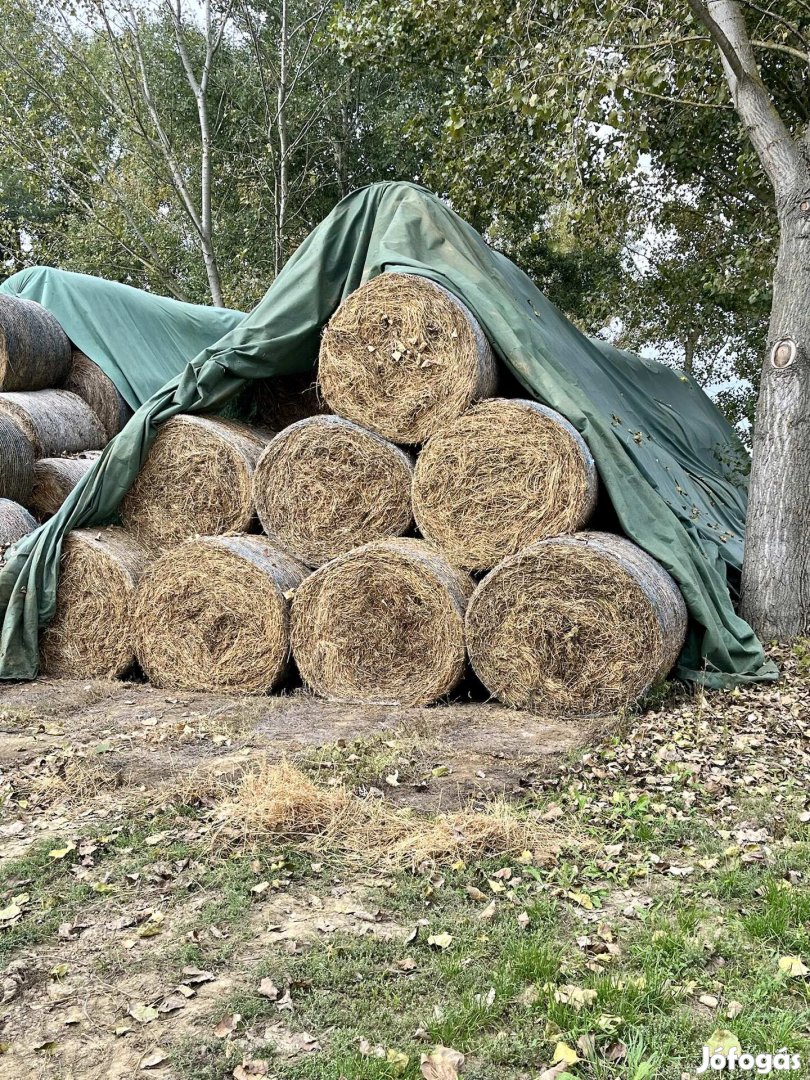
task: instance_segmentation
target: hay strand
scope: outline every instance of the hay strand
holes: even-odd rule
[[[40,521],[45,521],[56,512],[79,481],[100,457],[100,451],[89,451],[83,454],[67,457],[43,458],[35,462],[33,472],[33,484],[29,501],[29,508]]]
[[[0,414],[0,497],[24,504],[28,502],[33,480],[34,451],[33,446],[18,424],[11,419]]]
[[[257,380],[254,392],[254,414],[256,423],[270,430],[279,432],[296,422],[317,415],[324,415],[329,411],[318,395],[313,372],[302,374],[289,375]]]
[[[114,383],[98,366],[79,350],[73,350],[71,365],[63,388],[76,394],[84,400],[98,417],[105,432],[107,440],[114,438],[125,425],[132,415],[132,410],[118,391]]]
[[[123,675],[134,663],[134,645],[132,610],[135,587],[148,562],[148,553],[132,535],[117,526],[108,528],[75,530],[68,535],[63,546],[55,616],[43,632],[40,641],[40,669],[48,675],[75,678],[115,677]]]
[[[272,689],[284,675],[289,657],[289,595],[309,573],[304,566],[263,537],[242,535],[193,539],[161,557],[144,577],[138,591],[136,610],[138,658],[147,677],[157,686],[191,690],[263,693]]]
[[[479,403],[433,436],[418,458],[413,482],[413,510],[420,532],[457,564],[471,570],[484,570],[540,538],[578,531],[586,523],[597,501],[597,476],[594,460],[581,436],[562,415],[531,400],[495,398]]]
[[[604,533],[584,532],[575,535],[545,539],[504,560],[483,579],[469,605],[465,626],[471,665],[488,690],[506,704],[548,713],[583,715],[611,712],[632,702],[671,670],[684,642],[687,619],[685,605],[675,582],[657,562],[625,538]]]
[[[300,421],[275,436],[261,456],[254,475],[254,498],[259,519],[265,532],[307,565],[316,567],[353,548],[384,537],[401,535],[410,529],[413,522],[410,497],[413,463],[412,458],[387,440],[337,416],[317,416]]]
[[[7,548],[32,531],[37,527],[37,522],[25,508],[10,499],[0,498],[0,557],[4,554]]]
[[[37,391],[0,393],[0,413],[16,423],[32,444],[36,457],[53,457],[103,448],[107,440],[103,427],[93,411],[78,395],[65,390],[47,389]]]
[[[32,391],[61,385],[69,369],[71,345],[61,326],[50,312],[35,301],[0,293],[0,391]]]
[[[451,692],[463,676],[465,665],[463,622],[466,603],[474,587],[470,577],[450,565],[438,552],[422,541],[402,538],[369,543],[328,563],[309,577],[293,597],[291,628],[293,653],[303,679],[316,693],[335,701],[401,705],[426,705]]]
[[[322,394],[334,411],[394,441],[407,444],[422,443],[479,399],[493,395],[497,381],[494,356],[479,324],[465,305],[443,287],[423,277],[386,272],[363,285],[342,303],[323,332],[319,363],[319,380]]]

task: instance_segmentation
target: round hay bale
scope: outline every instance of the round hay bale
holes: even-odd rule
[[[337,416],[319,416],[299,421],[277,435],[262,454],[254,475],[254,498],[259,519],[265,532],[307,565],[316,566],[365,543],[407,532],[413,523],[410,497],[413,463],[410,456],[383,438]]]
[[[56,512],[79,481],[100,457],[100,451],[89,451],[84,454],[67,457],[43,458],[35,462],[33,470],[33,484],[28,504],[30,509],[40,521],[45,521]]]
[[[113,382],[98,366],[79,350],[74,350],[72,354],[72,362],[63,388],[78,395],[87,403],[99,419],[108,440],[114,438],[127,423],[133,412],[119,392]]]
[[[4,553],[7,548],[32,531],[37,527],[37,522],[27,510],[14,501],[6,498],[0,498],[0,556]]]
[[[407,538],[378,540],[339,557],[313,573],[296,592],[292,605],[291,634],[293,653],[303,680],[317,693],[333,701],[394,705],[425,705],[447,695],[456,687],[465,672],[464,610],[475,585],[470,577],[452,566],[438,552],[423,541]]]
[[[40,667],[43,673],[54,676],[77,678],[109,678],[121,676],[132,666],[135,657],[132,612],[136,585],[148,562],[148,553],[129,532],[117,527],[75,530],[66,537],[62,550],[60,575],[57,592],[55,616],[42,633],[40,640]]]
[[[0,413],[0,497],[27,504],[30,494],[33,480],[34,450],[32,445],[17,423]]]
[[[69,340],[56,319],[49,311],[34,301],[11,295],[0,294],[0,391],[30,391],[61,385],[69,369],[71,348]]]
[[[32,444],[36,457],[53,457],[103,448],[107,441],[103,427],[93,411],[78,395],[65,390],[47,389],[39,391],[0,393],[0,413],[16,423]]]
[[[394,441],[407,444],[420,444],[478,400],[493,395],[497,382],[494,356],[479,324],[465,305],[443,287],[423,277],[386,272],[366,283],[343,302],[324,330],[319,358],[319,380],[322,394],[334,411]]]
[[[472,667],[487,689],[504,703],[547,713],[582,715],[607,713],[634,701],[672,669],[685,639],[687,616],[684,602],[674,581],[657,562],[628,540],[608,533],[586,532],[574,535],[544,539],[499,563],[480,583],[468,607],[466,622],[467,643]]]
[[[324,402],[319,398],[316,385],[311,372],[303,374],[280,376],[257,381],[253,395],[255,422],[271,430],[279,432],[292,424],[309,417],[326,414],[328,410]]]
[[[421,533],[457,564],[471,570],[489,569],[501,559],[542,538],[577,531],[586,523],[596,504],[598,484],[594,460],[582,437],[562,415],[531,400],[495,398],[479,403],[432,437],[417,459],[412,493],[414,515]]]
[[[238,422],[198,415],[181,415],[172,418],[160,428],[138,477],[120,506],[122,523],[150,547],[165,548],[195,535],[208,536],[247,531],[253,524],[255,516],[252,491],[252,478],[256,463],[271,435]]]
[[[154,685],[167,688],[210,691],[229,690],[251,693],[269,692],[284,675],[289,657],[289,595],[309,573],[304,566],[262,536],[205,537],[188,541],[159,559],[140,582],[136,604],[137,656],[146,675]]]

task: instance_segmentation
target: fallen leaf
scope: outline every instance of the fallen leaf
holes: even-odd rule
[[[75,845],[69,843],[66,847],[53,849],[48,852],[48,856],[50,859],[59,860],[63,859],[71,852],[75,850]]]
[[[277,1000],[280,994],[280,990],[275,985],[270,978],[263,978],[260,983],[259,990],[260,995],[272,1001]]]
[[[386,1052],[386,1060],[389,1065],[391,1071],[396,1075],[401,1075],[408,1067],[410,1061],[409,1056],[400,1051],[390,1048]]]
[[[145,1025],[155,1020],[158,1015],[158,1010],[141,1002],[131,1003],[127,1013],[140,1023]]]
[[[743,1010],[743,1005],[738,1001],[734,1000],[729,1002],[725,1014],[728,1019],[735,1019]]]
[[[430,935],[428,938],[428,945],[436,947],[443,950],[448,948],[452,942],[453,936],[446,932],[442,932],[435,935]]]
[[[158,1012],[162,1014],[168,1014],[182,1009],[186,1007],[186,998],[180,994],[174,994],[165,998],[158,1007]]]
[[[233,1071],[232,1075],[235,1080],[252,1080],[256,1077],[263,1077],[268,1075],[268,1065],[266,1061],[255,1059],[248,1059],[244,1058],[242,1063],[237,1065]]]
[[[144,1055],[139,1062],[139,1068],[143,1070],[147,1070],[160,1065],[167,1060],[167,1056],[162,1050],[155,1048]]]
[[[779,959],[778,964],[779,971],[785,974],[789,977],[802,977],[810,974],[810,969],[804,964],[799,956],[784,956]]]
[[[212,981],[214,981],[214,975],[210,972],[191,967],[185,967],[182,972],[183,976],[183,982],[188,985],[197,985]]]
[[[577,1063],[580,1059],[575,1050],[564,1042],[558,1041],[556,1045],[554,1054],[552,1060],[552,1066],[560,1063],[566,1065],[572,1065]]]
[[[237,1012],[224,1017],[215,1028],[213,1032],[214,1036],[218,1038],[227,1038],[237,1029],[238,1025],[242,1018]]]
[[[420,1070],[424,1080],[457,1080],[459,1073],[463,1068],[465,1060],[464,1055],[452,1048],[438,1045],[430,1053],[421,1055],[420,1062]]]
[[[728,1054],[731,1049],[736,1049],[740,1053],[742,1052],[740,1044],[736,1034],[729,1030],[720,1028],[714,1031],[708,1038],[706,1044],[710,1054],[719,1053]]]

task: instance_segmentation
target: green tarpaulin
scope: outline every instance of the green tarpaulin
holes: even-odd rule
[[[727,581],[740,572],[745,508],[746,453],[731,428],[691,377],[584,337],[538,290],[531,281],[434,195],[411,183],[380,183],[346,197],[297,250],[254,311],[245,317],[182,305],[77,275],[52,274],[46,288],[31,274],[28,284],[17,275],[1,288],[40,300],[64,321],[66,332],[112,376],[137,412],[52,519],[18,544],[0,573],[0,678],[25,679],[36,676],[38,630],[53,616],[61,542],[70,529],[114,521],[119,502],[137,474],[159,425],[177,413],[218,409],[250,379],[309,370],[315,365],[321,328],[347,294],[380,272],[413,272],[441,283],[466,302],[483,326],[497,353],[531,395],[565,415],[589,443],[603,483],[624,532],[666,567],[680,585],[690,613],[690,633],[678,667],[679,676],[715,686],[776,676],[751,628],[734,613]],[[223,336],[201,343],[210,319],[235,319]],[[138,343],[115,338],[137,326]],[[142,405],[136,387],[155,391]],[[158,389],[150,379],[174,376]],[[181,317],[168,331],[174,309]]]

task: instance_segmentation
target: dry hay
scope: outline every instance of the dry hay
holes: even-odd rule
[[[103,448],[107,441],[105,432],[94,412],[78,395],[65,390],[47,389],[39,391],[0,393],[0,413],[15,422],[30,441],[37,457],[53,457]]]
[[[281,431],[292,424],[309,417],[326,414],[328,410],[318,395],[312,372],[302,374],[282,375],[267,379],[257,380],[253,394],[255,423],[274,431]]]
[[[386,272],[365,284],[342,303],[323,332],[319,363],[319,382],[324,397],[334,411],[394,441],[409,444],[422,443],[476,401],[494,394],[496,383],[496,362],[481,328],[465,305],[441,286],[423,277]]]
[[[114,438],[125,425],[133,413],[111,379],[92,361],[82,351],[74,350],[70,370],[64,383],[64,389],[71,391],[83,399],[91,408],[99,419],[105,431],[107,440]]]
[[[470,577],[455,568],[425,542],[412,539],[388,539],[369,544],[337,558],[311,575],[294,595],[291,624],[293,653],[303,679],[315,692],[331,700],[358,703],[408,705],[428,704],[453,691],[465,672],[465,651],[463,625],[466,603],[474,587]]]
[[[489,569],[501,559],[542,538],[576,531],[584,525],[595,507],[597,493],[597,474],[592,456],[580,434],[560,414],[531,400],[497,398],[481,402],[432,437],[418,458],[413,483],[413,510],[419,530],[453,562],[470,570]]]
[[[27,504],[30,494],[33,480],[34,450],[32,444],[16,422],[0,414],[0,497]]]
[[[40,668],[44,674],[68,678],[117,677],[123,675],[134,662],[134,640],[132,614],[135,587],[148,562],[147,552],[133,536],[121,528],[108,528],[75,530],[68,535],[63,545],[54,619],[42,633],[40,641]]]
[[[289,593],[298,587],[308,572],[300,563],[261,536],[204,537],[189,541],[160,558],[141,581],[136,600],[137,657],[146,675],[155,686],[204,691],[229,690],[261,694],[272,689],[284,675],[289,657]]]
[[[588,532],[539,541],[496,566],[478,587],[468,607],[466,629],[471,665],[488,690],[506,704],[557,714],[584,715],[613,711],[635,700],[671,670],[684,642],[687,618],[684,602],[674,581],[658,563],[626,539],[606,533]]]
[[[61,385],[69,369],[71,348],[70,343],[61,326],[51,313],[34,301],[0,293],[0,391],[30,391]]]
[[[0,498],[0,556],[4,553],[7,548],[32,531],[37,527],[37,522],[26,509],[14,501],[4,498]]]
[[[320,416],[299,421],[275,437],[261,456],[254,475],[254,501],[264,531],[309,566],[319,566],[333,558],[363,544],[407,532],[412,527],[411,494],[413,459],[393,444],[351,422],[335,416]]]
[[[66,457],[43,458],[35,462],[33,472],[33,484],[28,506],[40,521],[46,520],[56,512],[79,481],[100,457],[100,451],[89,451],[83,454]]]
[[[252,493],[252,477],[256,463],[271,435],[238,422],[205,416],[181,415],[168,420],[160,429],[135,482],[121,503],[120,512],[123,523],[149,547],[166,548],[194,535],[209,536],[250,530],[255,517]]]

